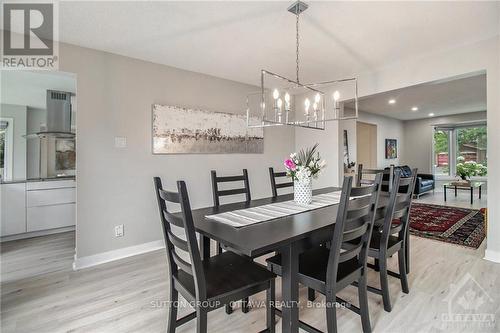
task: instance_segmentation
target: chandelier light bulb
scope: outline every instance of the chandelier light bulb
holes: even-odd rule
[[[318,92],[315,96],[315,103],[319,103],[321,98],[320,94]]]
[[[306,112],[309,110],[310,106],[310,100],[307,98],[306,98],[304,103]]]
[[[333,97],[334,101],[338,101],[340,99],[340,95],[339,91],[335,91],[333,94]]]
[[[283,102],[281,98],[280,97],[277,101],[277,105],[279,109],[281,109]]]
[[[284,97],[286,103],[290,103],[290,96],[288,92],[287,92]]]
[[[313,103],[313,110],[316,111],[318,107],[318,105],[315,101],[315,103]]]
[[[276,89],[274,89],[273,93],[273,97],[276,101],[279,97],[279,91]]]

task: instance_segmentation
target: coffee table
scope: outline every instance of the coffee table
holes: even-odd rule
[[[457,195],[457,191],[460,190],[465,190],[470,191],[470,194],[471,204],[473,204],[473,197],[474,189],[478,189],[479,199],[481,199],[482,189],[482,185],[486,184],[483,182],[477,181],[473,181],[469,183],[471,184],[457,185],[450,182],[443,185],[444,187],[444,201],[448,200],[447,199],[447,190],[450,189],[454,189],[455,193],[455,198]]]

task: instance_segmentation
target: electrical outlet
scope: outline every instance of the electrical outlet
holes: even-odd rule
[[[124,225],[123,224],[115,226],[115,237],[123,237],[124,235]]]

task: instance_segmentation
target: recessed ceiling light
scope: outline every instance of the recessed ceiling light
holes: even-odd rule
[[[391,99],[387,102],[390,104],[395,104],[396,102],[396,100],[395,99]]]
[[[419,108],[415,106],[411,108],[412,112],[413,110],[414,112],[419,110]]]
[[[430,117],[432,117],[436,114],[432,113],[429,113],[428,116]]]

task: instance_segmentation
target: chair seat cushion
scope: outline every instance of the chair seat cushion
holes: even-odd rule
[[[303,253],[299,256],[299,274],[319,281],[326,282],[326,277],[329,254],[330,250],[324,246],[320,246],[307,251]],[[337,276],[337,282],[358,270],[362,270],[362,266],[358,261],[356,257],[350,260],[339,264]],[[267,259],[267,262],[277,267],[282,267],[281,258],[281,254],[276,255]]]
[[[264,267],[255,263],[249,258],[241,256],[229,251],[227,251],[202,262],[205,276],[207,293],[207,298],[212,299],[216,298],[269,281],[275,278],[275,274],[269,271]],[[173,276],[193,295],[195,294],[195,289],[193,277],[189,274],[181,270]]]

